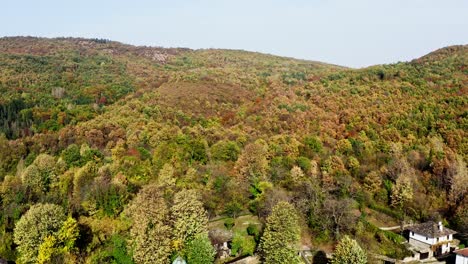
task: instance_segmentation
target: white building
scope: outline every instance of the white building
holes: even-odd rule
[[[464,248],[466,249],[463,249],[455,251],[456,255],[456,259],[455,264],[468,264],[468,248]]]
[[[437,223],[433,222],[427,222],[421,224],[415,225],[408,228],[409,232],[409,242],[412,247],[420,254],[418,258],[423,259],[435,257],[451,252],[451,243],[453,239],[453,235],[457,232],[443,226],[441,222]]]

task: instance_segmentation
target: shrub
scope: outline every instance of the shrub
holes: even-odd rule
[[[298,157],[296,161],[297,165],[305,172],[309,172],[311,168],[311,162],[308,158],[301,156],[302,157]]]
[[[227,218],[224,222],[224,226],[229,230],[231,230],[235,224],[235,220],[232,218]]]
[[[187,262],[191,264],[204,264],[213,263],[216,252],[211,243],[207,235],[206,234],[202,234],[195,237],[195,239],[188,244],[186,251],[187,258]]]
[[[241,254],[242,256],[249,255],[253,255],[253,254],[255,250],[256,243],[253,237],[244,235],[239,233],[235,233],[232,241],[231,250],[231,255],[234,256]]]

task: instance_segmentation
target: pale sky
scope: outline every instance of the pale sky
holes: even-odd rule
[[[320,61],[351,67],[359,67],[410,60],[442,47],[457,44],[468,44],[468,0],[269,0],[192,0],[75,0],[0,0],[0,36],[28,36],[60,37],[64,36],[98,38],[104,38],[137,45],[172,47],[241,49],[297,58]]]

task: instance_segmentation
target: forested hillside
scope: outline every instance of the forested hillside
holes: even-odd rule
[[[0,39],[0,257],[20,263],[167,263],[179,256],[191,263],[220,263],[244,255],[256,255],[267,263],[294,263],[298,261],[296,251],[304,245],[330,254],[338,242],[355,244],[366,259],[377,253],[398,259],[410,254],[400,242],[405,239],[399,234],[380,230],[381,226],[398,225],[404,221],[440,220],[463,235],[468,231],[468,46],[454,46],[441,49],[413,61],[358,69],[242,51],[209,49],[201,50],[137,47],[100,39],[50,39],[17,37]],[[231,256],[221,260],[211,245],[230,240]]]

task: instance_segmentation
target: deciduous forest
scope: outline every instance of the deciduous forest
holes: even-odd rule
[[[370,263],[375,254],[399,259],[412,255],[402,243],[405,239],[401,233],[379,229],[410,222],[439,221],[459,233],[460,243],[467,245],[468,219],[468,45],[446,47],[411,61],[358,69],[238,50],[164,48],[133,46],[103,39],[7,37],[0,39],[0,258],[18,263],[172,263],[178,257],[190,263],[223,263],[245,256],[255,256],[264,263],[299,263],[298,249],[306,247],[328,254],[335,252],[332,263],[346,263],[351,250],[354,263]],[[220,248],[224,242],[229,242],[229,251],[224,256]],[[313,263],[320,263],[316,254]]]

